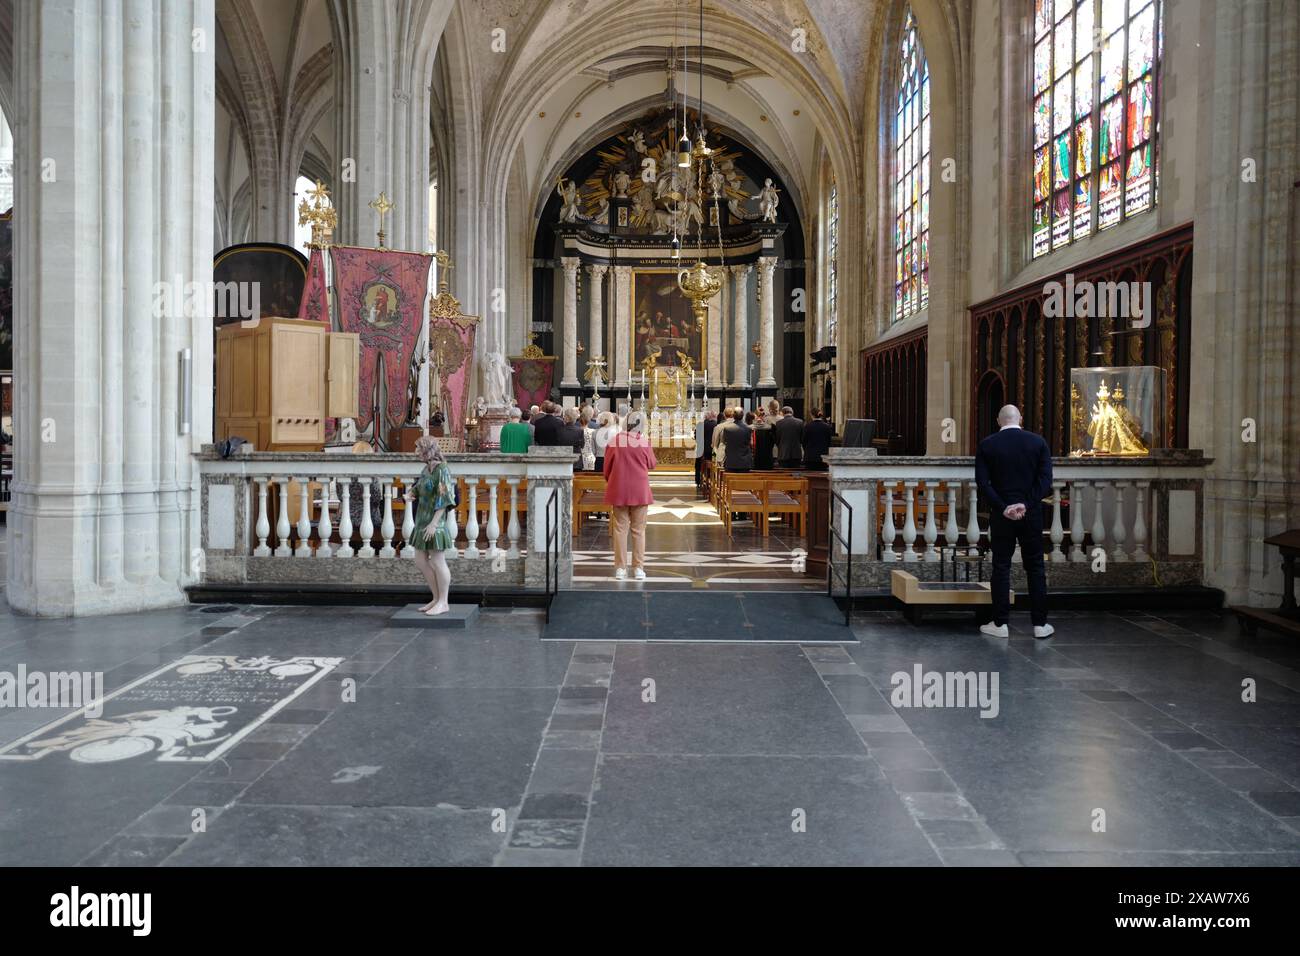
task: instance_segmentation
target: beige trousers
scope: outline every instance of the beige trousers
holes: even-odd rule
[[[626,562],[627,539],[630,525],[632,544],[632,565],[634,569],[644,567],[645,539],[645,529],[648,506],[613,506],[611,520],[615,570],[627,567]]]

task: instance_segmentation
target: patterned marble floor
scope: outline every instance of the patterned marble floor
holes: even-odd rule
[[[802,557],[807,542],[781,521],[772,521],[767,538],[761,535],[751,520],[734,521],[729,535],[715,508],[699,495],[689,477],[652,477],[655,503],[648,508],[646,539],[646,581],[615,581],[608,520],[588,519],[574,546],[574,587],[593,589],[733,589],[751,587],[777,588],[781,590],[825,590],[825,577],[807,573]]]
[[[327,865],[602,866],[899,865],[1300,865],[1300,649],[1281,637],[1242,638],[1231,618],[1211,613],[1061,612],[1051,641],[1035,642],[1018,614],[1010,641],[985,638],[960,623],[913,627],[885,611],[856,616],[854,645],[731,645],[542,641],[540,612],[484,610],[465,632],[390,629],[391,608],[240,607],[217,614],[191,607],[97,619],[38,620],[12,615],[0,604],[0,670],[73,669],[103,672],[109,716],[125,709],[200,707],[234,694],[233,711],[190,715],[188,739],[157,717],[106,743],[77,715],[55,731],[48,726],[69,711],[0,709],[0,864],[210,866]],[[896,681],[917,669],[998,677],[994,708],[911,706],[893,694]]]

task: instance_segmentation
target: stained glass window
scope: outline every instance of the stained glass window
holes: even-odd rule
[[[895,219],[894,242],[896,273],[895,281],[894,322],[925,309],[928,303],[929,262],[930,132],[930,92],[928,67],[913,14],[908,10],[899,51],[901,64],[894,130],[895,164]]]
[[[827,303],[826,344],[834,344],[836,340],[837,314],[837,273],[838,231],[838,201],[837,184],[832,182],[829,195],[827,215]]]
[[[1034,10],[1032,126],[1032,254],[1035,258],[1151,208],[1156,201],[1157,171],[1155,100],[1160,58],[1160,0],[1032,0]]]

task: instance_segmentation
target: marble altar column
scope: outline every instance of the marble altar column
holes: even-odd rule
[[[590,278],[589,291],[590,325],[588,355],[592,360],[604,355],[604,279],[609,267],[602,264],[590,264],[587,269]],[[603,375],[608,382],[609,370],[608,360]]]
[[[185,603],[184,587],[198,579],[203,563],[198,476],[191,454],[212,437],[212,299],[216,25],[213,0],[158,4],[145,0],[101,4],[75,0],[14,3],[15,95],[15,241],[15,375],[15,471],[9,515],[8,604],[17,611],[47,616],[118,612]],[[248,505],[230,485],[205,504],[213,531],[228,534]],[[190,350],[192,382],[188,395],[179,395],[181,352]]]
[[[733,365],[732,386],[738,388],[748,387],[748,362],[751,354],[748,349],[748,320],[747,316],[748,294],[748,279],[752,264],[741,264],[730,267],[734,278],[734,301],[735,305],[733,333]]]
[[[628,386],[627,371],[632,363],[630,303],[632,267],[628,266],[614,266],[614,323],[615,361],[612,373],[615,390],[625,392]],[[611,407],[617,411],[617,401],[611,401]]]
[[[773,279],[777,262],[775,258],[766,256],[759,259],[759,294],[761,355],[760,353],[758,387],[773,387],[777,384],[774,377],[774,329],[775,317],[774,286]]]
[[[563,372],[561,386],[574,386],[579,385],[577,371],[577,277],[581,261],[575,257],[562,257],[561,262],[564,272],[563,327],[562,331],[563,353]]]
[[[730,295],[730,284],[728,280],[728,269],[720,266],[719,271],[722,282],[718,293],[708,301],[708,312],[706,332],[708,338],[701,344],[704,355],[704,367],[708,369],[712,380],[721,386],[725,381],[722,372],[722,343],[723,327]]]

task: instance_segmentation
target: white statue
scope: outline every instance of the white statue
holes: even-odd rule
[[[636,191],[633,201],[633,214],[637,221],[643,225],[653,221],[656,208],[652,189],[648,184],[644,184]]]
[[[614,175],[613,180],[616,198],[626,198],[631,181],[630,175],[625,170],[620,170]]]
[[[712,197],[716,199],[722,198],[725,190],[726,182],[726,178],[723,172],[719,169],[715,168],[710,174],[709,179],[709,183]]]
[[[771,179],[767,178],[763,187],[758,194],[752,197],[758,199],[761,216],[764,221],[773,223],[777,222],[777,211],[779,191],[773,184]]]
[[[562,177],[557,184],[557,191],[562,199],[562,207],[560,215],[560,221],[566,223],[573,223],[579,220],[578,199],[578,189],[577,184]]]
[[[503,408],[508,406],[512,394],[511,385],[512,371],[508,362],[504,355],[498,351],[492,351],[485,355],[484,381],[487,405],[494,408]]]
[[[647,151],[644,134],[640,129],[636,129],[631,134],[629,138],[630,142],[633,147],[635,152],[643,154]]]
[[[474,405],[477,420],[478,419],[482,419],[486,413],[488,405],[487,399],[481,395],[476,398]]]

